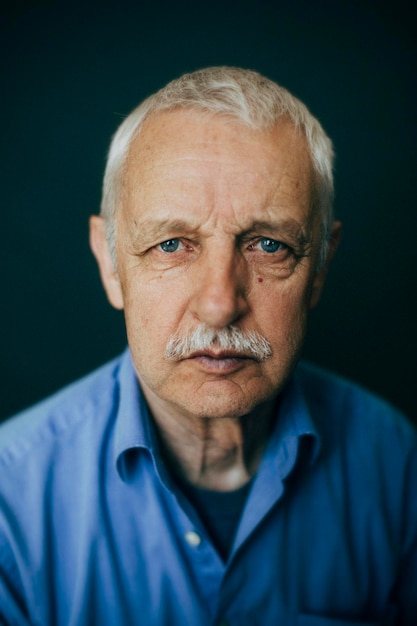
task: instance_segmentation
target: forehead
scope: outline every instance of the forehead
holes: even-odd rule
[[[276,205],[291,210],[296,206],[299,210],[310,211],[314,174],[306,139],[288,120],[282,120],[271,128],[255,130],[237,121],[195,110],[175,110],[154,115],[147,119],[130,147],[126,166],[124,184],[125,197],[123,204],[128,211],[134,209],[138,217],[150,208],[154,211],[178,212],[181,208],[187,211],[187,202],[195,208],[195,202],[213,209],[220,207],[226,212],[226,205],[235,213],[250,213],[249,207],[256,212]]]

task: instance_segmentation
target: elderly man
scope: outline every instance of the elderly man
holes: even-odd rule
[[[125,625],[210,626],[396,624],[417,624],[417,435],[397,411],[353,384],[299,361],[309,310],[317,304],[341,228],[332,218],[332,145],[318,122],[295,97],[257,73],[233,68],[211,68],[181,77],[145,101],[125,120],[113,139],[106,171],[101,215],[90,218],[90,239],[109,301],[125,313],[129,348],[120,358],[4,425],[0,433],[0,623],[11,625]]]

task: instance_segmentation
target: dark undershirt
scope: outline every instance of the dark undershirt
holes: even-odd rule
[[[224,561],[228,558],[243,510],[246,501],[251,487],[252,482],[250,481],[238,489],[233,491],[221,492],[199,488],[189,483],[177,478],[176,481],[182,491],[196,510],[199,515],[217,550]]]

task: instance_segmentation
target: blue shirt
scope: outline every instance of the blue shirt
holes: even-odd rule
[[[307,365],[299,365],[282,396],[277,420],[247,500],[227,563],[220,558],[194,509],[171,480],[158,446],[158,441],[132,367],[128,351],[122,357],[18,417],[7,421],[0,430],[0,624],[23,626],[141,625],[200,626],[227,624],[231,626],[344,626],[356,624],[417,624],[417,436],[409,424],[389,406],[350,383]]]

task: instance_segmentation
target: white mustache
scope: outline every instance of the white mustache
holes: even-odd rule
[[[175,334],[167,342],[165,353],[166,358],[170,360],[179,360],[187,357],[194,353],[211,349],[214,346],[219,349],[232,352],[244,356],[252,358],[258,361],[262,361],[272,355],[272,349],[270,343],[261,335],[255,331],[247,333],[233,326],[218,330],[201,325],[188,333],[182,336]]]

